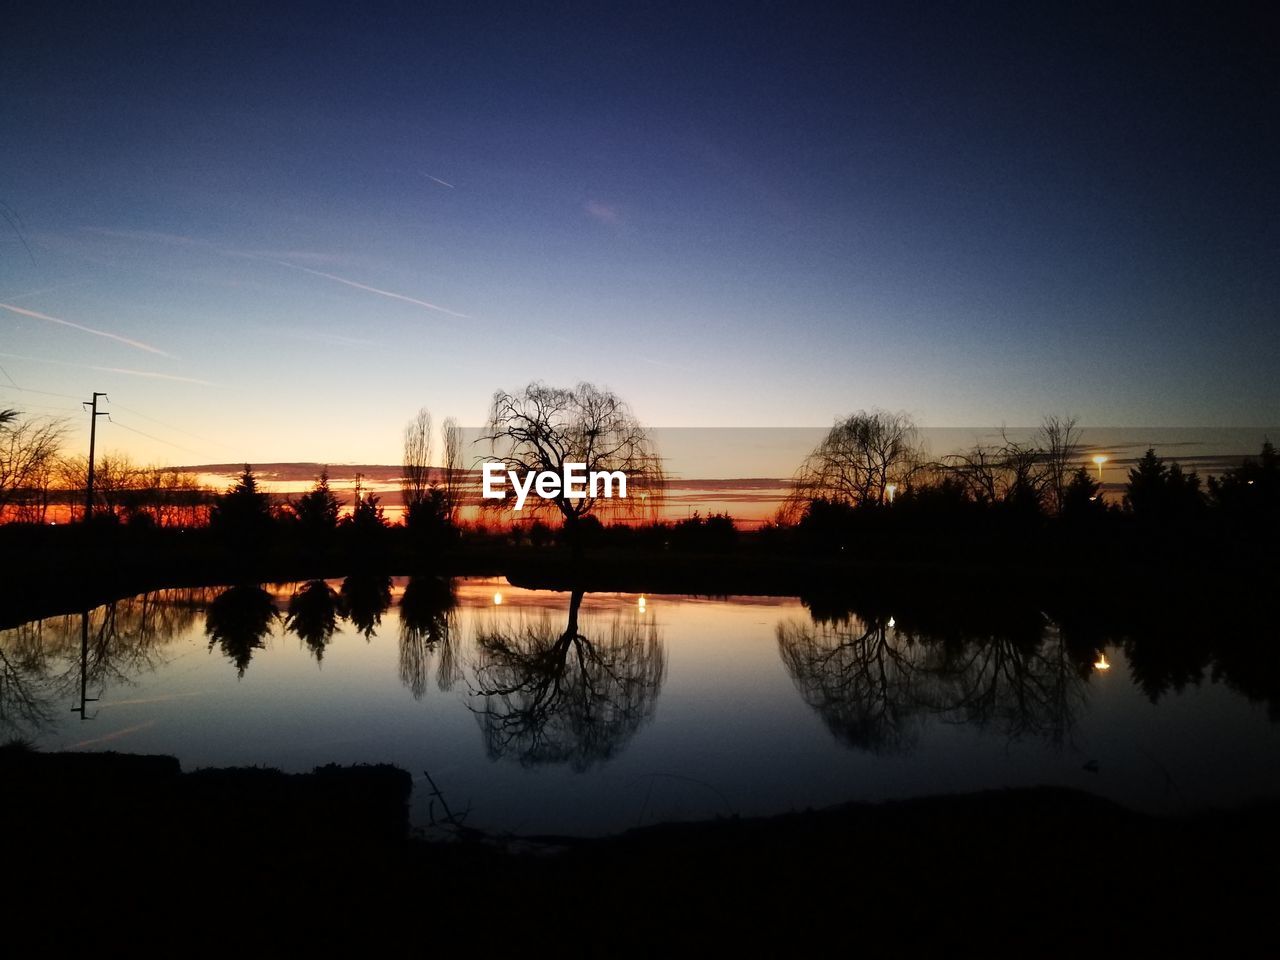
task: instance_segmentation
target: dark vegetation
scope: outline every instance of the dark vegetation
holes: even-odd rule
[[[903,484],[891,501],[876,495],[857,501],[830,487],[795,505],[791,520],[744,532],[727,515],[696,516],[677,522],[609,523],[587,514],[568,528],[536,521],[507,529],[457,527],[447,509],[423,508],[420,522],[390,525],[375,493],[361,493],[352,512],[343,517],[323,475],[312,490],[285,504],[274,504],[249,470],[211,505],[207,526],[164,526],[106,511],[91,522],[56,526],[15,523],[0,525],[0,573],[8,587],[0,601],[0,623],[162,586],[334,577],[354,572],[389,574],[507,575],[530,585],[706,593],[797,593],[819,584],[880,586],[907,578],[916,588],[998,583],[1014,593],[1047,585],[1101,598],[1110,592],[1156,590],[1181,582],[1266,582],[1275,575],[1280,519],[1280,457],[1269,442],[1257,456],[1205,483],[1149,451],[1130,472],[1122,504],[1105,504],[1087,468],[1067,472],[1060,495],[1050,496],[1051,482],[1006,465],[1002,476],[959,469]],[[429,505],[439,499],[431,487],[419,502]]]
[[[454,842],[427,842],[408,836],[406,808],[410,776],[389,767],[324,768],[294,777],[263,769],[208,770],[182,774],[173,758],[93,754],[37,754],[11,747],[0,751],[4,823],[19,825],[7,845],[10,887],[5,904],[12,918],[43,910],[58,891],[69,905],[39,936],[43,948],[55,952],[108,940],[117,949],[230,946],[275,951],[260,931],[272,929],[290,949],[309,943],[398,944],[428,925],[432,943],[504,942],[516,936],[525,948],[564,943],[566,910],[582,954],[628,955],[721,949],[730,944],[801,950],[850,944],[911,952],[982,943],[986,952],[1041,956],[1201,946],[1266,953],[1280,944],[1270,918],[1280,844],[1280,812],[1273,803],[1236,812],[1165,819],[1140,815],[1094,797],[1061,789],[1034,789],[841,807],[761,819],[732,819],[646,828],[599,840],[541,839],[515,844],[464,830]]]

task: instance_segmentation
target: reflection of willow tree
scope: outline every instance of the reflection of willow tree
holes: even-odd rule
[[[228,588],[211,602],[207,610],[205,628],[211,650],[216,642],[224,654],[236,665],[238,676],[243,677],[255,650],[263,648],[278,615],[270,595],[260,587],[244,585]]]
[[[1070,734],[1083,703],[1088,664],[1075,659],[1059,635],[1046,633],[1041,619],[995,633],[931,634],[902,623],[890,628],[886,619],[848,615],[841,618],[783,622],[776,628],[781,657],[805,701],[816,710],[836,737],[855,747],[879,752],[909,749],[928,717],[994,730],[1011,739],[1035,735],[1060,745]]]
[[[0,731],[6,739],[39,730],[52,722],[56,714],[54,703],[57,693],[57,682],[51,674],[48,653],[42,641],[43,621],[0,632]]]
[[[432,657],[436,657],[436,682],[440,690],[449,691],[462,674],[458,662],[455,614],[456,600],[450,581],[432,577],[414,577],[409,580],[400,602],[399,672],[402,681],[416,699],[421,699],[427,690],[427,677]]]
[[[208,594],[203,589],[174,589],[157,591],[105,604],[84,614],[67,615],[34,621],[0,632],[0,731],[7,736],[36,732],[56,718],[55,702],[85,685],[98,690],[109,684],[129,684],[140,673],[154,670],[164,662],[162,647],[175,637],[191,629]]]
[[[341,591],[342,606],[353,625],[368,640],[375,635],[376,628],[381,625],[382,614],[389,608],[391,601],[391,581],[389,576],[373,574],[352,574],[343,581]]]
[[[286,630],[296,633],[312,652],[318,663],[322,660],[325,648],[331,639],[337,627],[338,609],[338,594],[322,580],[310,580],[294,593],[289,602]]]
[[[937,675],[943,679],[942,697],[931,706],[979,728],[993,727],[1012,740],[1027,736],[1040,737],[1058,746],[1067,741],[1086,697],[1084,686],[1090,668],[1087,661],[1074,661],[1058,631],[1046,631],[1043,622],[1027,623],[1020,630],[970,638],[960,645],[947,645],[945,658],[936,667]]]
[[[620,611],[600,630],[580,627],[579,614],[583,593],[572,593],[567,626],[560,631],[545,612],[540,619],[524,621],[509,631],[478,631],[475,687],[485,704],[477,713],[490,757],[515,756],[524,764],[567,763],[579,771],[613,756],[652,714],[666,670],[665,650],[655,623],[625,618]]]
[[[781,657],[806,703],[817,711],[834,736],[851,746],[878,752],[901,750],[914,743],[921,709],[914,687],[918,666],[918,650],[900,642],[888,629],[884,618],[873,618],[866,621],[851,618],[835,623],[804,624],[797,620],[778,624],[777,633]]]

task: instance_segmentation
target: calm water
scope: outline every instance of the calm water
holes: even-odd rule
[[[415,775],[414,821],[431,819],[424,770],[474,827],[523,833],[600,833],[664,820],[772,813],[861,800],[1045,783],[1088,789],[1145,810],[1174,812],[1280,794],[1280,726],[1277,693],[1258,686],[1256,669],[1196,652],[1172,661],[1127,638],[1085,643],[1043,615],[1000,618],[998,627],[924,626],[903,611],[814,613],[797,599],[572,594],[512,588],[504,580],[350,579],[345,582],[162,591],[0,632],[0,733],[28,738],[43,748],[175,754],[185,767],[261,765],[301,772],[324,763],[389,762]]]

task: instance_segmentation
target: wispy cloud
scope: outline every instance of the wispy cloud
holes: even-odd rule
[[[405,302],[462,319],[471,319],[470,315],[421,299],[364,284],[345,277],[304,266],[290,260],[250,250],[227,249],[194,237],[156,232],[119,230],[93,227],[81,227],[85,231],[106,236],[199,248],[225,256],[247,259],[273,264],[309,274],[384,297]]]
[[[0,308],[4,309],[16,314],[53,323],[119,342],[143,351],[162,356],[173,358],[172,354],[151,345],[116,334],[100,330],[70,321],[9,304],[0,302]]]
[[[0,352],[0,357],[61,366],[134,376],[144,378],[189,383],[207,386],[216,386],[212,382],[196,378],[148,371],[142,371],[125,368],[76,363],[48,358],[43,358]]]
[[[440,185],[454,190],[454,185],[432,175],[423,172],[422,175]]]
[[[469,319],[468,315],[427,301],[379,288],[363,284],[347,278],[302,266],[282,260],[273,260],[274,263],[349,286],[358,289],[385,297],[413,304],[458,318]]]
[[[610,205],[592,200],[586,202],[583,208],[586,214],[599,221],[605,223],[615,225],[621,223],[621,216],[618,210]]]

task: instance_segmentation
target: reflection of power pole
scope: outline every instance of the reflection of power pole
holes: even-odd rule
[[[82,612],[80,679],[80,688],[79,707],[72,707],[72,711],[80,714],[82,720],[89,719],[86,714],[86,703],[91,702],[96,702],[98,698],[87,698],[87,678],[89,635],[89,614],[87,610]]]
[[[85,518],[86,522],[92,520],[95,456],[96,426],[97,416],[107,415],[107,411],[98,411],[98,397],[107,398],[107,394],[100,392],[94,392],[91,401],[82,402],[82,406],[91,408],[91,427],[86,492],[86,509]]]

